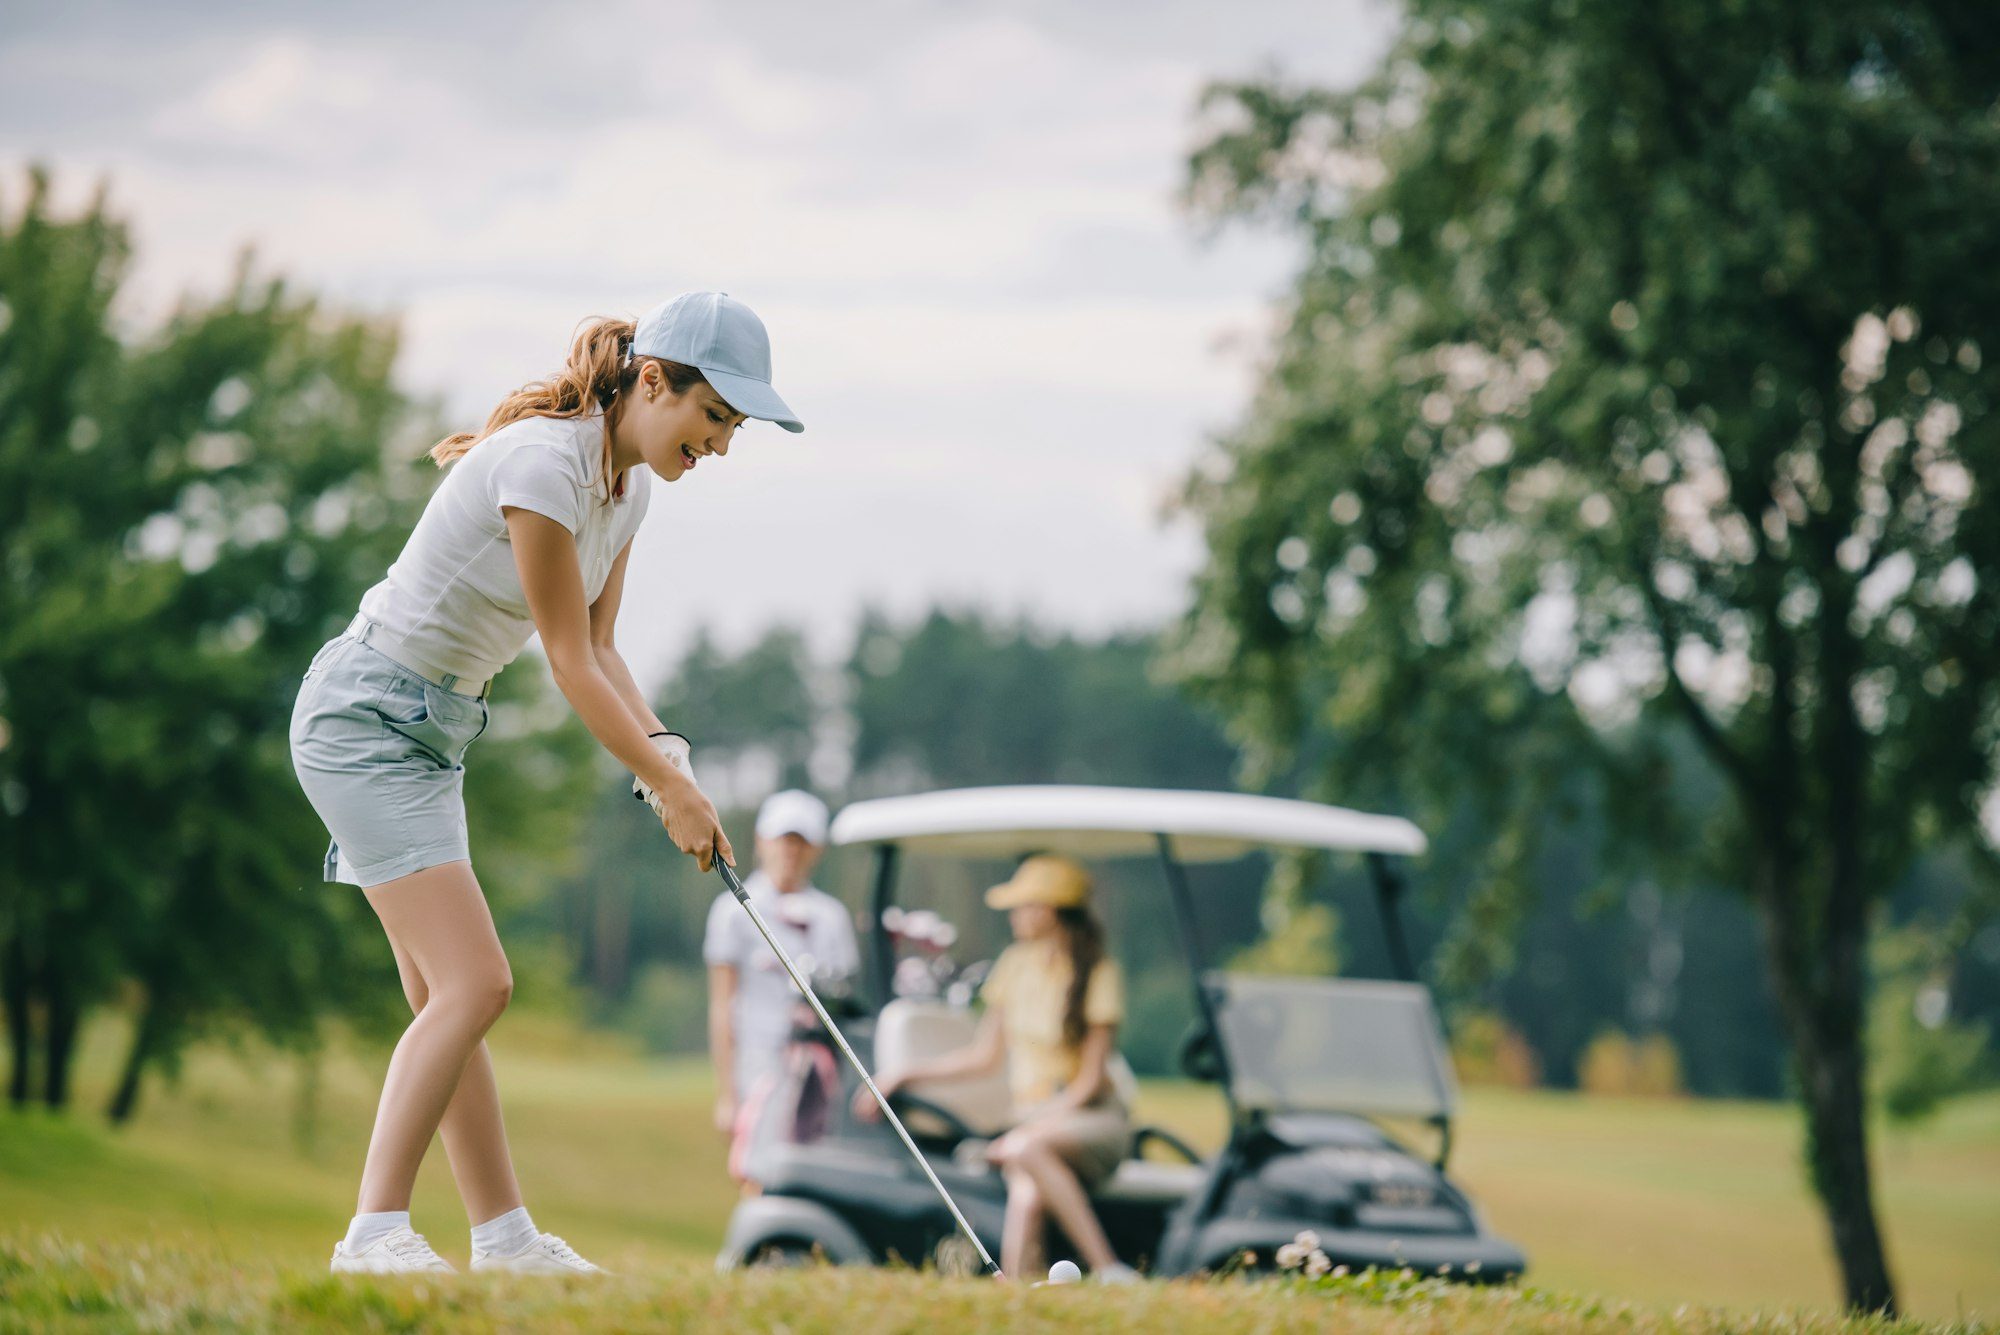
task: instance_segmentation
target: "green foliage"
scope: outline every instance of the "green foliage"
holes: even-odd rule
[[[661,719],[684,727],[694,741],[696,771],[723,802],[725,819],[747,864],[754,806],[779,783],[803,783],[813,770],[848,774],[842,785],[807,784],[836,806],[848,798],[981,783],[1083,782],[1227,788],[1234,754],[1211,715],[1150,674],[1156,638],[1134,634],[1093,641],[941,610],[908,624],[865,615],[845,664],[814,662],[797,631],[779,625],[735,652],[699,636],[657,694]],[[614,774],[589,811],[582,864],[555,904],[552,927],[570,943],[597,1014],[670,1051],[704,1045],[700,950],[706,919],[721,886],[671,850]],[[1160,1023],[1126,1050],[1141,1071],[1167,1070],[1188,1017],[1188,983],[1155,870],[1147,866],[1100,867],[1100,908],[1134,983],[1159,970]],[[927,864],[905,879],[908,901],[943,909],[965,932],[957,952],[963,962],[993,956],[1005,927],[976,897],[999,869]],[[866,859],[834,850],[816,879],[858,911],[865,900]],[[1249,900],[1220,892],[1201,895],[1235,931]],[[1223,870],[1226,884],[1249,886],[1254,867]]]
[[[1451,1026],[1450,1045],[1453,1068],[1460,1083],[1467,1085],[1497,1085],[1515,1088],[1533,1088],[1539,1083],[1541,1072],[1538,1056],[1521,1035],[1498,1014],[1485,1010],[1471,1010],[1458,1017]]]
[[[1990,115],[2000,32],[1957,3],[1814,6],[1628,5],[1608,0],[1420,0],[1379,74],[1347,94],[1261,83],[1211,89],[1209,134],[1191,161],[1189,200],[1209,219],[1257,218],[1296,230],[1308,247],[1269,377],[1246,424],[1189,486],[1212,554],[1179,637],[1179,672],[1228,710],[1255,772],[1301,767],[1307,786],[1409,811],[1432,830],[1470,814],[1488,846],[1472,851],[1474,942],[1507,934],[1522,914],[1553,801],[1571,775],[1587,775],[1607,814],[1602,870],[1735,885],[1755,897],[1770,928],[1769,962],[1808,1098],[1814,1158],[1854,1303],[1892,1302],[1868,1200],[1858,1054],[1866,910],[1936,837],[1977,834],[1977,807],[1992,786],[2000,640],[2000,530],[1988,513],[2000,482],[2000,235],[1985,223],[2000,203],[2000,125]],[[1718,801],[1670,804],[1674,736],[1695,738]]]
[[[37,173],[0,226],[0,528],[6,543],[0,593],[0,787],[10,818],[0,826],[0,861],[8,891],[0,919],[13,1020],[16,1098],[28,1092],[20,1012],[40,1005],[47,1018],[44,1097],[62,1101],[66,1028],[117,984],[136,983],[145,1018],[134,1061],[158,1062],[216,1024],[244,1024],[279,1042],[308,1043],[327,1010],[366,1011],[396,990],[358,897],[322,891],[315,879],[317,824],[290,774],[285,725],[302,666],[351,607],[364,570],[381,570],[395,532],[409,521],[412,485],[382,468],[382,444],[406,409],[389,380],[394,333],[377,323],[335,317],[243,264],[229,289],[208,302],[187,297],[157,332],[121,343],[109,315],[130,254],[123,230],[98,203],[74,219],[51,214],[46,180]]]
[[[1259,941],[1235,953],[1227,964],[1231,970],[1255,975],[1325,977],[1339,972],[1339,914],[1331,905],[1311,903],[1292,912],[1284,923],[1267,932]]]
[[[1872,1094],[1892,1121],[1906,1126],[1932,1118],[1946,1099],[1977,1086],[1990,1073],[1990,1031],[1988,1025],[1952,1016],[1948,968],[1941,962],[1937,935],[1917,924],[1879,932],[1872,944],[1871,959],[1875,984],[1869,1011]]]
[[[1685,1093],[1679,1055],[1670,1039],[1658,1033],[1635,1039],[1618,1029],[1606,1029],[1593,1039],[1579,1062],[1578,1088],[1588,1093],[1615,1096],[1660,1098],[1678,1096]]]
[[[762,773],[764,791],[805,785],[822,714],[820,672],[811,661],[802,634],[789,626],[774,626],[741,652],[729,654],[703,633],[698,634],[660,695],[659,715],[669,726],[683,729],[707,762],[698,771],[708,785],[745,762]]]
[[[427,433],[390,379],[397,338],[387,323],[339,315],[243,262],[220,295],[184,298],[158,329],[122,336],[111,313],[130,257],[124,230],[99,201],[75,217],[56,216],[40,173],[0,216],[0,766],[0,977],[5,977],[16,1100],[27,1097],[36,1071],[48,1102],[63,1102],[69,1038],[91,1005],[129,994],[139,1019],[116,1114],[128,1114],[141,1077],[203,1034],[249,1032],[290,1047],[312,1047],[330,1014],[386,1031],[407,1014],[379,928],[360,895],[319,881],[325,834],[291,774],[287,725],[301,674],[316,649],[342,626],[397,552],[436,474],[419,456]],[[499,900],[547,875],[574,842],[558,803],[589,743],[577,727],[547,735],[545,679],[530,671],[504,674],[468,786],[477,846],[497,849]],[[33,1064],[28,1039],[36,1016],[43,1026]]]
[[[864,617],[848,667],[853,718],[855,786],[862,794],[913,791],[935,786],[1053,782],[1146,784],[1167,787],[1228,787],[1235,756],[1212,716],[1152,677],[1153,636],[1126,634],[1096,642],[992,622],[976,613],[957,614],[940,609],[903,629],[876,613]]]

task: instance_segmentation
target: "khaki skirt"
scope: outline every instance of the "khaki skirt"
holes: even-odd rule
[[[1126,1157],[1131,1145],[1130,1115],[1115,1091],[1107,1089],[1079,1110],[1039,1117],[1036,1112],[1045,1104],[1029,1109],[1022,1120],[1034,1119],[1051,1146],[1072,1168],[1087,1188],[1109,1176]]]

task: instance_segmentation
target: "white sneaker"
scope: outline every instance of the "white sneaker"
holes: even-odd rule
[[[1098,1284],[1123,1285],[1140,1283],[1142,1278],[1136,1270],[1122,1263],[1115,1263],[1093,1273],[1092,1277]]]
[[[343,1240],[337,1244],[331,1260],[332,1272],[375,1273],[424,1272],[456,1273],[454,1268],[435,1253],[423,1236],[406,1227],[398,1227],[366,1247],[350,1251]]]
[[[563,1239],[550,1233],[543,1232],[522,1251],[512,1254],[498,1254],[475,1250],[470,1264],[473,1271],[507,1271],[525,1273],[603,1274],[607,1272],[578,1255]]]

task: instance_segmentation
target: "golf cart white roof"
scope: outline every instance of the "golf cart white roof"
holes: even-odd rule
[[[1219,792],[1049,785],[970,788],[856,802],[843,809],[832,823],[831,840],[836,845],[894,843],[911,852],[957,856],[1007,858],[1044,850],[1092,859],[1155,854],[1157,835],[1168,835],[1174,857],[1189,862],[1228,861],[1262,848],[1279,847],[1417,855],[1427,849],[1424,834],[1408,820],[1298,800]]]

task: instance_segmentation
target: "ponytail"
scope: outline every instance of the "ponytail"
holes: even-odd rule
[[[480,432],[460,432],[442,439],[428,453],[440,468],[459,458],[495,431],[528,417],[575,418],[596,410],[606,415],[600,465],[607,505],[611,497],[612,446],[610,428],[619,394],[637,380],[642,363],[653,360],[661,367],[671,391],[678,396],[705,379],[698,369],[659,358],[630,356],[630,346],[636,327],[633,321],[598,317],[585,322],[574,336],[564,368],[550,379],[527,384],[503,399],[492,411]]]
[[[1055,914],[1072,968],[1064,1008],[1062,1029],[1065,1047],[1080,1047],[1086,1032],[1085,1001],[1091,976],[1105,956],[1102,927],[1088,906],[1059,908]]]

